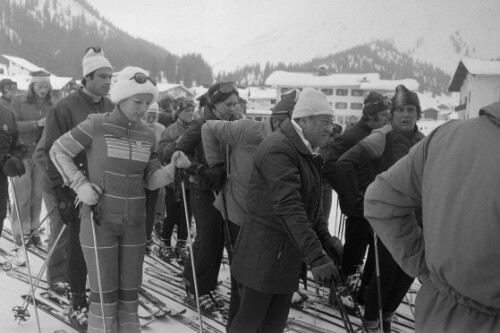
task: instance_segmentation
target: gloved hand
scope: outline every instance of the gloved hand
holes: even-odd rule
[[[191,167],[192,164],[188,157],[181,151],[175,151],[172,156],[171,160],[177,168],[185,169]]]
[[[311,271],[313,276],[314,280],[318,283],[325,286],[329,286],[333,283],[337,284],[337,285],[341,283],[341,278],[339,272],[337,268],[330,258],[325,256],[317,260],[310,264]]]
[[[220,192],[222,189],[226,180],[226,171],[223,163],[220,163],[213,166],[206,171],[206,174],[210,181],[210,184],[213,190],[217,191],[215,192]]]
[[[74,203],[76,196],[72,189],[66,186],[57,186],[53,188],[56,198],[58,211],[63,223],[67,224],[78,219],[78,210],[75,206]]]
[[[90,206],[97,204],[99,200],[100,196],[103,193],[99,186],[89,182],[85,182],[75,189],[75,191],[79,200],[85,204],[89,205]]]
[[[334,236],[332,236],[323,244],[323,248],[329,258],[331,258],[335,264],[335,265],[340,266],[342,261],[343,247],[342,243],[340,239]]]
[[[21,176],[25,174],[26,170],[24,165],[22,159],[18,158],[14,156],[9,156],[5,162],[3,168],[3,172],[6,176],[10,177]]]

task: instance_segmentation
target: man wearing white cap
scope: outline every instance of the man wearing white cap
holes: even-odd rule
[[[293,292],[297,290],[303,262],[308,265],[317,281],[328,286],[334,281],[340,281],[339,273],[335,264],[323,250],[323,246],[331,237],[323,218],[321,207],[321,157],[315,154],[313,149],[324,145],[332,128],[333,111],[325,95],[314,89],[307,88],[302,91],[292,113],[292,120],[286,120],[279,129],[263,140],[255,154],[247,197],[247,206],[248,214],[241,229],[238,241],[235,245],[231,272],[234,278],[242,284],[240,308],[228,332],[280,332],[284,329],[290,308]]]
[[[63,223],[68,224],[68,278],[70,286],[70,301],[72,306],[69,313],[70,319],[82,328],[86,328],[86,315],[88,304],[85,293],[87,270],[79,239],[80,222],[78,209],[74,205],[76,194],[72,189],[64,185],[63,179],[50,158],[49,152],[54,142],[63,134],[67,132],[86,119],[89,114],[110,112],[113,108],[113,104],[106,96],[109,92],[111,84],[112,70],[111,64],[100,47],[92,47],[87,49],[82,61],[83,76],[82,83],[83,87],[60,100],[48,115],[46,125],[46,142],[44,152],[48,166],[47,173],[58,204],[58,209]],[[85,151],[74,157],[75,164],[86,174],[87,162]]]

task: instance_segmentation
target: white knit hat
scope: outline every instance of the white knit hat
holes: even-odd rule
[[[160,113],[159,108],[158,102],[157,104],[156,102],[151,104],[150,105],[147,111],[145,112],[149,112]]]
[[[158,95],[158,89],[148,78],[145,83],[138,83],[134,78],[137,73],[141,73],[149,77],[149,72],[139,67],[127,66],[122,71],[117,74],[117,82],[111,86],[110,94],[110,98],[112,102],[117,103],[134,95],[144,93],[148,93],[153,95],[152,103],[156,102]]]
[[[83,76],[84,77],[90,73],[100,68],[112,68],[111,64],[108,59],[104,55],[102,48],[99,52],[95,52],[93,48],[90,48],[83,58],[82,62]]]
[[[325,95],[319,91],[311,88],[304,88],[301,93],[295,106],[293,110],[292,117],[294,119],[313,116],[325,115],[332,116],[334,115],[332,107],[329,103]]]

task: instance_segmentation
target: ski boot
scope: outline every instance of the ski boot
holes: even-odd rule
[[[70,305],[68,315],[70,321],[73,327],[80,331],[86,331],[88,323],[88,304],[85,292],[80,293],[72,292],[68,292],[68,297]]]
[[[66,281],[58,281],[51,284],[50,289],[53,292],[60,295],[64,295],[68,293],[69,289],[69,283]]]
[[[161,259],[166,262],[170,262],[177,259],[174,249],[170,246],[164,245],[160,246],[158,255],[160,259]]]
[[[145,248],[145,254],[147,255],[151,255],[153,251],[153,243],[154,245],[152,238],[148,238],[146,241]]]
[[[178,240],[176,245],[175,252],[179,264],[183,266],[185,265],[189,257],[189,248],[188,248],[185,240]]]

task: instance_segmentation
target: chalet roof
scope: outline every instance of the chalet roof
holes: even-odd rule
[[[465,58],[460,61],[453,77],[450,83],[448,90],[449,91],[459,92],[462,85],[468,73],[475,75],[500,75],[500,61],[493,61]]]
[[[189,96],[193,97],[194,95],[188,88],[181,84],[159,83],[158,83],[157,87],[160,93],[162,92],[166,92],[173,89],[178,88],[179,88],[185,91],[188,95]]]
[[[2,56],[11,62],[12,62],[30,71],[31,72],[40,71],[44,71],[48,73],[50,73],[45,69],[41,67],[37,66],[23,58],[8,55],[2,54],[1,53]]]
[[[296,72],[274,71],[266,80],[266,85],[275,86],[302,87],[313,87],[358,86],[362,83],[375,81],[379,81],[380,77],[378,73],[363,73],[359,74],[345,73],[338,73],[319,76],[317,73],[300,73]]]

